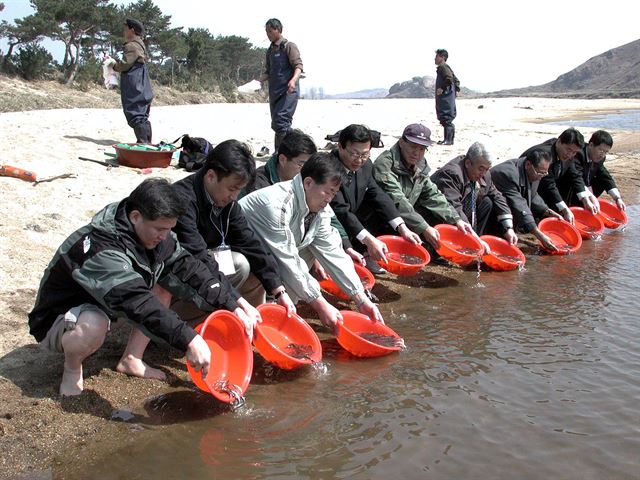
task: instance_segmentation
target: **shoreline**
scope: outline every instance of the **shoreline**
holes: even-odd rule
[[[33,304],[41,275],[56,248],[73,230],[87,223],[91,215],[108,203],[124,198],[145,177],[138,170],[122,167],[109,169],[93,163],[78,161],[79,156],[103,160],[114,142],[129,140],[132,135],[120,109],[71,109],[0,113],[0,126],[7,138],[2,162],[34,170],[43,178],[69,172],[77,176],[36,185],[11,178],[0,177],[4,201],[0,206],[0,324],[0,394],[4,404],[0,409],[0,478],[12,478],[22,472],[64,476],[65,468],[74,467],[69,462],[81,461],[88,444],[99,443],[104,452],[143,439],[147,429],[164,428],[153,424],[142,404],[151,397],[192,388],[181,354],[165,346],[150,346],[144,360],[168,372],[169,382],[130,378],[113,370],[126,340],[128,326],[116,326],[102,349],[87,360],[85,367],[85,392],[79,397],[60,400],[57,395],[62,363],[61,356],[40,350],[28,332],[26,316]],[[564,127],[542,123],[541,118],[556,121],[560,115],[586,115],[606,111],[640,109],[640,100],[596,100],[584,101],[529,98],[483,99],[459,99],[456,144],[450,147],[432,146],[426,154],[432,170],[465,151],[474,140],[489,145],[497,163],[517,155],[527,147],[560,133]],[[443,135],[435,119],[433,99],[407,100],[300,101],[293,125],[309,133],[321,148],[327,141],[323,138],[350,123],[363,123],[382,132],[386,149],[392,146],[407,123],[422,122],[432,130],[432,139],[437,140]],[[214,104],[154,107],[151,114],[156,140],[171,140],[183,133],[204,137],[216,143],[230,137],[250,143],[256,152],[265,144],[271,149],[273,138],[267,104]],[[640,203],[640,136],[638,132],[614,131],[614,148],[607,162],[628,205]],[[190,173],[172,168],[154,169],[152,175],[176,181]],[[137,431],[134,424],[111,419],[114,411],[131,410],[140,420]],[[426,272],[454,277],[464,272],[456,268],[428,265]],[[394,277],[380,280],[380,285],[401,295],[409,286],[395,282]],[[388,317],[394,303],[381,304],[382,313]],[[377,148],[372,153],[373,160],[383,151]],[[595,128],[584,128],[585,137]]]

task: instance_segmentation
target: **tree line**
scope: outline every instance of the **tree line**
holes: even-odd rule
[[[0,24],[0,38],[6,39],[7,49],[1,56],[0,71],[6,74],[17,74],[28,80],[58,76],[67,85],[78,83],[102,83],[101,64],[105,53],[115,58],[121,56],[124,18],[134,18],[142,22],[145,28],[144,40],[150,57],[149,67],[152,78],[161,84],[194,91],[218,88],[228,90],[258,77],[263,67],[266,49],[253,46],[245,37],[213,35],[208,29],[171,27],[171,15],[166,15],[150,0],[139,0],[124,6],[117,6],[106,0],[29,0],[36,13],[10,22],[3,20]],[[39,44],[45,38],[63,42],[66,51],[62,63],[55,62],[50,52]],[[5,6],[0,2],[0,11]]]

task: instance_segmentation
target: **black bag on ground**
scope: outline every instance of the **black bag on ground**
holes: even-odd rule
[[[372,141],[371,148],[383,148],[384,144],[381,139],[381,132],[374,130],[370,130]],[[342,130],[338,130],[335,134],[326,136],[324,139],[333,142],[338,142],[340,134]]]
[[[192,171],[197,170],[203,166],[206,161],[207,156],[210,150],[213,148],[210,142],[203,138],[199,137],[190,137],[188,134],[184,134],[173,142],[175,144],[182,137],[182,142],[180,148],[182,149],[179,156],[178,165],[179,168],[184,168],[188,171]]]

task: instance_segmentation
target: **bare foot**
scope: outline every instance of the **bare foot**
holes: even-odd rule
[[[71,369],[65,366],[64,369],[59,391],[60,395],[67,396],[76,396],[81,394],[83,390],[83,371],[81,366],[79,370]]]
[[[141,360],[130,355],[122,358],[116,367],[116,371],[132,376],[143,378],[151,379],[166,380],[166,375],[163,371],[151,367]]]

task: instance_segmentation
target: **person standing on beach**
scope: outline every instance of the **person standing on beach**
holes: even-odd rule
[[[577,153],[584,148],[584,137],[579,131],[573,128],[569,128],[562,132],[559,137],[549,139],[542,143],[531,147],[521,154],[520,157],[526,157],[529,152],[540,149],[548,153],[551,159],[551,165],[549,169],[549,174],[540,179],[539,194],[549,207],[560,213],[563,218],[570,223],[574,223],[574,217],[560,191],[571,189],[584,208],[595,214],[600,210],[597,201],[591,192],[587,190],[581,175],[575,167],[574,159]]]
[[[574,159],[574,165],[576,169],[582,176],[585,185],[597,199],[603,192],[607,192],[619,208],[624,211],[626,206],[612,176],[604,164],[607,154],[611,149],[613,145],[613,139],[607,131],[599,130],[593,133],[589,141],[576,155]],[[560,192],[564,199],[571,204],[582,206],[581,201],[573,193],[572,189],[562,186]]]
[[[445,145],[454,145],[455,129],[453,122],[457,114],[456,107],[456,98],[457,94],[460,90],[458,80],[450,66],[446,63],[448,58],[448,52],[444,49],[437,49],[434,61],[437,67],[437,73],[435,87],[435,98],[437,119],[444,128],[444,139],[438,142],[438,144]]]
[[[161,283],[179,298],[192,301],[204,310],[211,311],[222,308],[233,312],[243,321],[248,337],[259,319],[258,311],[242,308],[238,294],[219,271],[213,272],[202,262],[181,247],[171,230],[185,209],[184,202],[176,187],[164,179],[152,178],[141,182],[125,200],[108,205],[94,216],[91,223],[72,233],[58,249],[48,266],[41,281],[34,307],[28,316],[30,332],[43,347],[52,351],[64,353],[64,368],[60,389],[61,395],[79,395],[83,389],[83,361],[102,346],[113,319],[126,318],[133,326],[129,341],[115,370],[132,376],[165,380],[165,373],[144,363],[142,357],[151,337],[165,342],[186,354],[188,362],[205,377],[209,367],[211,354],[205,341],[162,301]]]
[[[260,82],[269,81],[269,96],[271,119],[271,128],[275,131],[274,148],[277,150],[283,138],[291,128],[293,116],[295,112],[299,96],[299,78],[303,71],[303,65],[297,45],[282,36],[283,25],[276,17],[267,21],[265,25],[266,34],[271,43],[267,50],[265,68],[259,79]]]
[[[128,124],[134,131],[137,143],[146,144],[152,144],[152,128],[149,120],[150,106],[153,99],[153,93],[146,63],[149,59],[142,37],[144,30],[143,26],[139,21],[132,19],[125,19],[123,34],[125,39],[123,56],[123,60],[116,63],[113,67],[114,71],[121,73],[120,85],[123,110]]]

